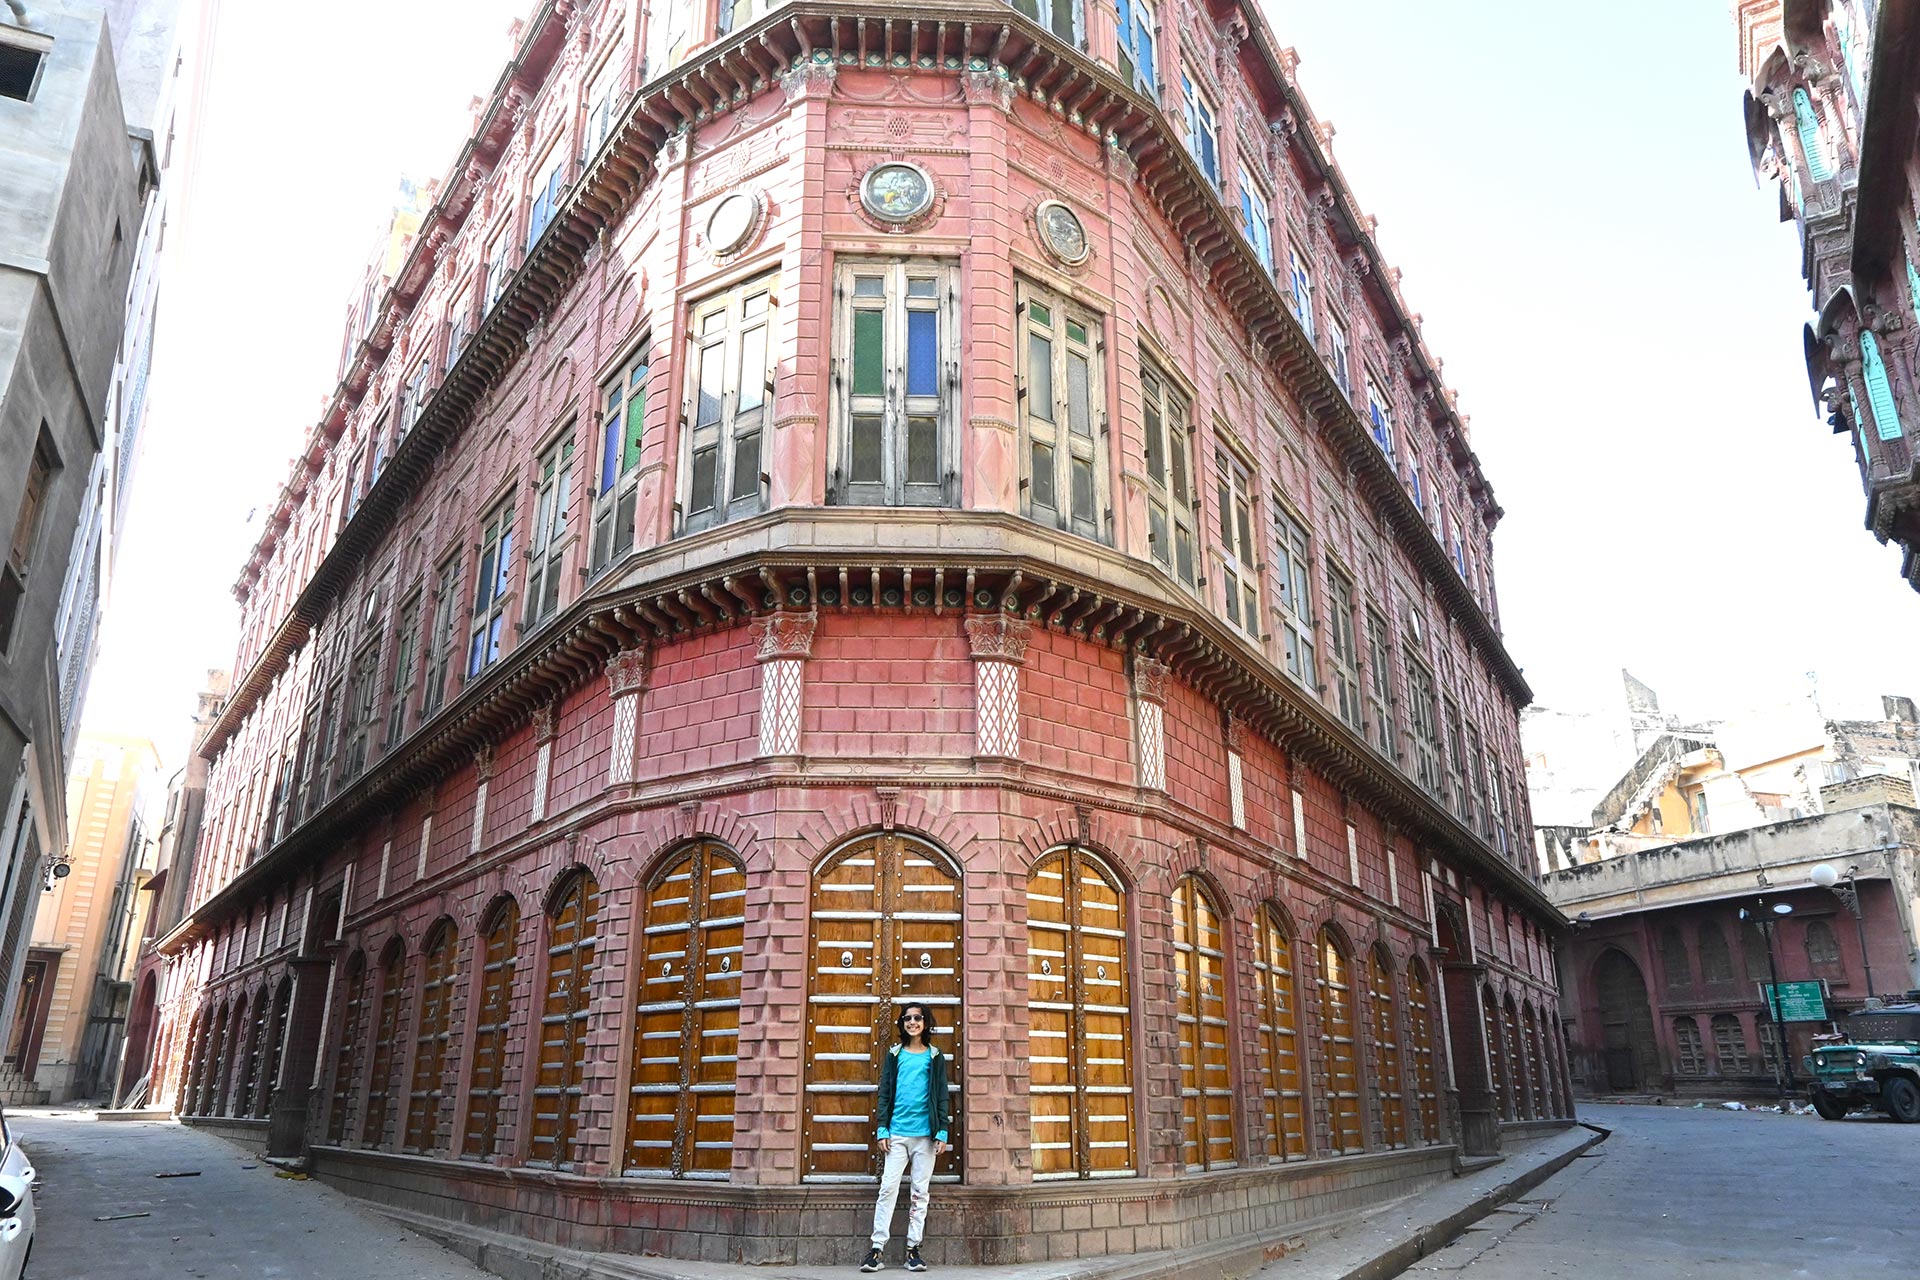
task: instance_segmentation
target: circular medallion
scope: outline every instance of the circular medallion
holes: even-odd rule
[[[717,256],[729,254],[741,248],[752,235],[760,216],[760,199],[757,193],[736,192],[727,196],[714,208],[707,221],[705,233],[709,252]]]
[[[1086,261],[1091,250],[1084,226],[1076,213],[1066,204],[1058,200],[1046,200],[1039,205],[1035,214],[1038,232],[1043,243],[1052,254],[1068,265],[1078,265]]]
[[[905,223],[925,213],[933,204],[934,190],[930,176],[919,165],[893,160],[879,165],[867,173],[860,186],[860,199],[863,206],[873,216],[889,222]]]

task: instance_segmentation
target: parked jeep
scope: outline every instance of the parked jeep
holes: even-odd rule
[[[1903,1123],[1920,1122],[1920,1004],[1901,1003],[1859,1010],[1838,1024],[1840,1033],[1834,1041],[1820,1044],[1803,1061],[1811,1079],[1810,1102],[1821,1118],[1838,1121],[1853,1109],[1877,1108]]]

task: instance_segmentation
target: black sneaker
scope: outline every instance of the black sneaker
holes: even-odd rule
[[[922,1258],[918,1246],[910,1246],[907,1251],[905,1261],[905,1269],[912,1272],[926,1271],[927,1267]]]
[[[882,1253],[878,1247],[872,1247],[867,1252],[860,1266],[861,1272],[877,1272],[883,1269]],[[910,1258],[916,1255],[910,1252]]]

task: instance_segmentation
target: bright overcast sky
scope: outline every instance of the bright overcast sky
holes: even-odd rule
[[[1318,114],[1338,125],[1334,147],[1445,367],[1506,517],[1496,534],[1496,568],[1509,646],[1543,704],[1571,708],[1598,700],[1625,666],[1659,690],[1668,708],[1707,716],[1790,693],[1814,670],[1830,714],[1877,713],[1879,692],[1920,693],[1911,644],[1920,629],[1920,598],[1898,578],[1899,554],[1862,530],[1864,502],[1848,446],[1815,418],[1802,367],[1800,328],[1809,315],[1795,236],[1747,168],[1730,4],[1637,0],[1579,7],[1501,0],[1468,5],[1418,0],[1268,1],[1271,26],[1302,55],[1301,81]],[[529,0],[388,0],[372,40],[363,24],[315,20],[315,9],[226,2],[195,207],[172,248],[154,376],[154,416],[87,718],[91,727],[150,733],[171,767],[184,759],[187,716],[206,669],[231,662],[236,611],[229,589],[302,439],[333,387],[345,306],[402,175],[443,176],[466,132],[469,98],[489,91],[507,54],[506,27]]]

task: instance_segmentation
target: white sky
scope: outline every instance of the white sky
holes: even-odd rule
[[[1622,665],[1659,690],[1668,709],[1704,716],[1779,697],[1815,671],[1829,713],[1877,715],[1879,692],[1920,693],[1911,640],[1920,630],[1920,598],[1899,580],[1897,551],[1863,531],[1864,501],[1848,447],[1815,417],[1802,367],[1800,329],[1810,312],[1792,226],[1775,223],[1775,193],[1756,190],[1747,164],[1730,4],[1624,0],[1598,7],[1483,0],[1474,6],[1418,0],[1268,1],[1273,29],[1302,54],[1301,80],[1318,114],[1339,126],[1333,147],[1364,208],[1380,218],[1382,246],[1472,422],[1473,443],[1507,514],[1496,535],[1496,570],[1509,646],[1545,706],[1578,707],[1613,692]],[[469,98],[490,91],[508,51],[506,28],[531,0],[388,0],[374,28],[280,5],[224,4],[195,208],[173,241],[153,381],[153,415],[88,712],[88,727],[151,734],[171,768],[184,760],[189,714],[206,669],[231,662],[236,615],[230,588],[303,438],[333,387],[346,304],[403,174],[441,177],[466,136]]]

